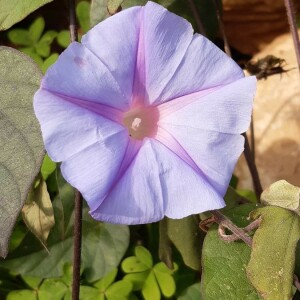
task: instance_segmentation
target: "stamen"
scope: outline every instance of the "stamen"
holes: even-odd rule
[[[139,107],[134,107],[128,111],[124,113],[123,118],[123,123],[125,127],[127,127],[130,136],[135,139],[140,140],[144,139],[146,137],[155,137],[157,130],[157,125],[159,118],[159,112],[156,106],[151,107],[137,106]]]

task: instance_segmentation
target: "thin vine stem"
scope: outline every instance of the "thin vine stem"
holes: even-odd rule
[[[188,0],[188,3],[193,14],[196,22],[199,33],[203,35],[204,36],[206,36],[206,32],[202,22],[201,19],[200,15],[194,0]]]
[[[245,132],[243,135],[245,139],[245,146],[244,153],[246,161],[248,165],[249,170],[251,174],[252,179],[255,193],[258,200],[259,202],[260,196],[263,190],[262,187],[260,180],[259,175],[254,159],[252,152],[250,148],[249,141],[247,136]]]
[[[73,270],[72,291],[72,300],[79,300],[80,290],[80,275],[81,255],[82,233],[82,199],[81,195],[79,191],[75,190],[75,200],[74,198],[75,203],[74,212],[75,212],[74,219],[74,237],[73,260]],[[71,42],[78,41],[78,35],[76,21],[75,0],[68,0],[69,12],[69,24],[70,38]]]
[[[80,288],[80,274],[81,254],[82,232],[82,198],[80,192],[76,190],[75,193],[75,207],[74,212],[75,210],[74,225],[74,237],[73,260],[73,271],[72,292],[72,300],[79,300]]]
[[[287,13],[288,20],[294,44],[298,65],[299,73],[300,71],[300,44],[298,30],[297,31],[296,16],[295,9],[292,0],[284,0],[285,5]]]

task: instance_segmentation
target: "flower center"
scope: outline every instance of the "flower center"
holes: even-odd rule
[[[149,106],[150,107],[137,106],[139,107],[135,107],[124,113],[123,118],[123,122],[124,126],[128,128],[129,134],[133,139],[141,140],[147,137],[155,137],[158,128],[157,124],[159,119],[159,113],[157,107],[153,107]]]

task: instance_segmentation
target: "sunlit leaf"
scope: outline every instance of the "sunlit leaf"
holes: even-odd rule
[[[116,13],[121,6],[124,1],[125,0],[108,0],[107,4],[107,8],[110,15],[112,15]]]
[[[253,237],[253,244],[250,262],[247,267],[247,274],[252,283],[259,292],[263,299],[268,300],[274,300],[291,299],[292,295],[292,290],[293,276],[295,264],[295,252],[297,243],[300,237],[300,220],[297,214],[289,210],[273,206],[261,208],[254,211],[251,216],[254,220],[260,216],[262,220],[260,225]]]
[[[104,291],[113,283],[117,275],[118,271],[118,269],[116,268],[109,273],[102,278],[102,279],[95,283],[93,285],[99,289],[99,290]]]
[[[121,280],[114,283],[106,290],[105,294],[108,300],[123,299],[125,300],[128,299],[128,296],[132,290],[132,285],[130,282],[123,280]]]
[[[153,271],[151,271],[146,279],[142,289],[142,294],[145,300],[159,300],[161,299],[161,295],[160,290]]]
[[[251,248],[243,242],[238,242],[226,243],[219,238],[217,226],[212,226],[209,230],[205,238],[203,246],[202,259],[203,272],[202,276],[201,287],[203,299],[208,300],[214,300],[219,299],[226,300],[239,299],[256,300],[260,299],[254,288],[248,281],[245,268],[250,258]],[[251,210],[255,209],[254,205],[245,204],[232,209],[228,214],[235,224],[242,227],[248,225],[249,221],[247,218]]]
[[[0,30],[5,30],[9,28],[16,23],[20,21],[32,12],[38,8],[54,0],[32,0],[28,1],[20,0],[0,0]]]
[[[265,190],[263,192],[261,195],[261,200],[263,204],[277,206],[289,209],[295,211],[299,214],[300,194],[300,188],[291,184],[284,180],[280,180],[272,184]]]
[[[22,214],[24,222],[32,233],[40,240],[43,245],[47,245],[47,239],[51,229],[55,225],[54,215],[53,211],[52,204],[47,188],[46,183],[41,178],[37,187],[32,189],[28,197],[22,210]]]
[[[8,242],[13,226],[26,198],[31,185],[40,168],[44,154],[44,148],[40,132],[40,128],[34,114],[32,102],[34,93],[38,89],[41,76],[41,72],[33,62],[26,56],[18,51],[5,47],[0,47],[0,143],[1,147],[0,172],[0,256],[6,256],[8,247]]]

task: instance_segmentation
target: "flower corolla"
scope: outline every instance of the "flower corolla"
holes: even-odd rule
[[[223,197],[227,189],[234,167],[244,147],[244,139],[241,135],[249,126],[256,83],[255,77],[245,77],[237,64],[206,38],[193,32],[191,24],[157,4],[149,1],[145,6],[129,8],[103,21],[83,36],[81,43],[73,42],[60,56],[57,62],[48,70],[34,99],[34,109],[41,126],[45,147],[53,161],[62,162],[61,169],[64,178],[81,192],[90,207],[90,214],[95,219],[112,223],[135,224],[154,222],[166,216],[172,218],[182,218],[189,215],[224,207]]]

